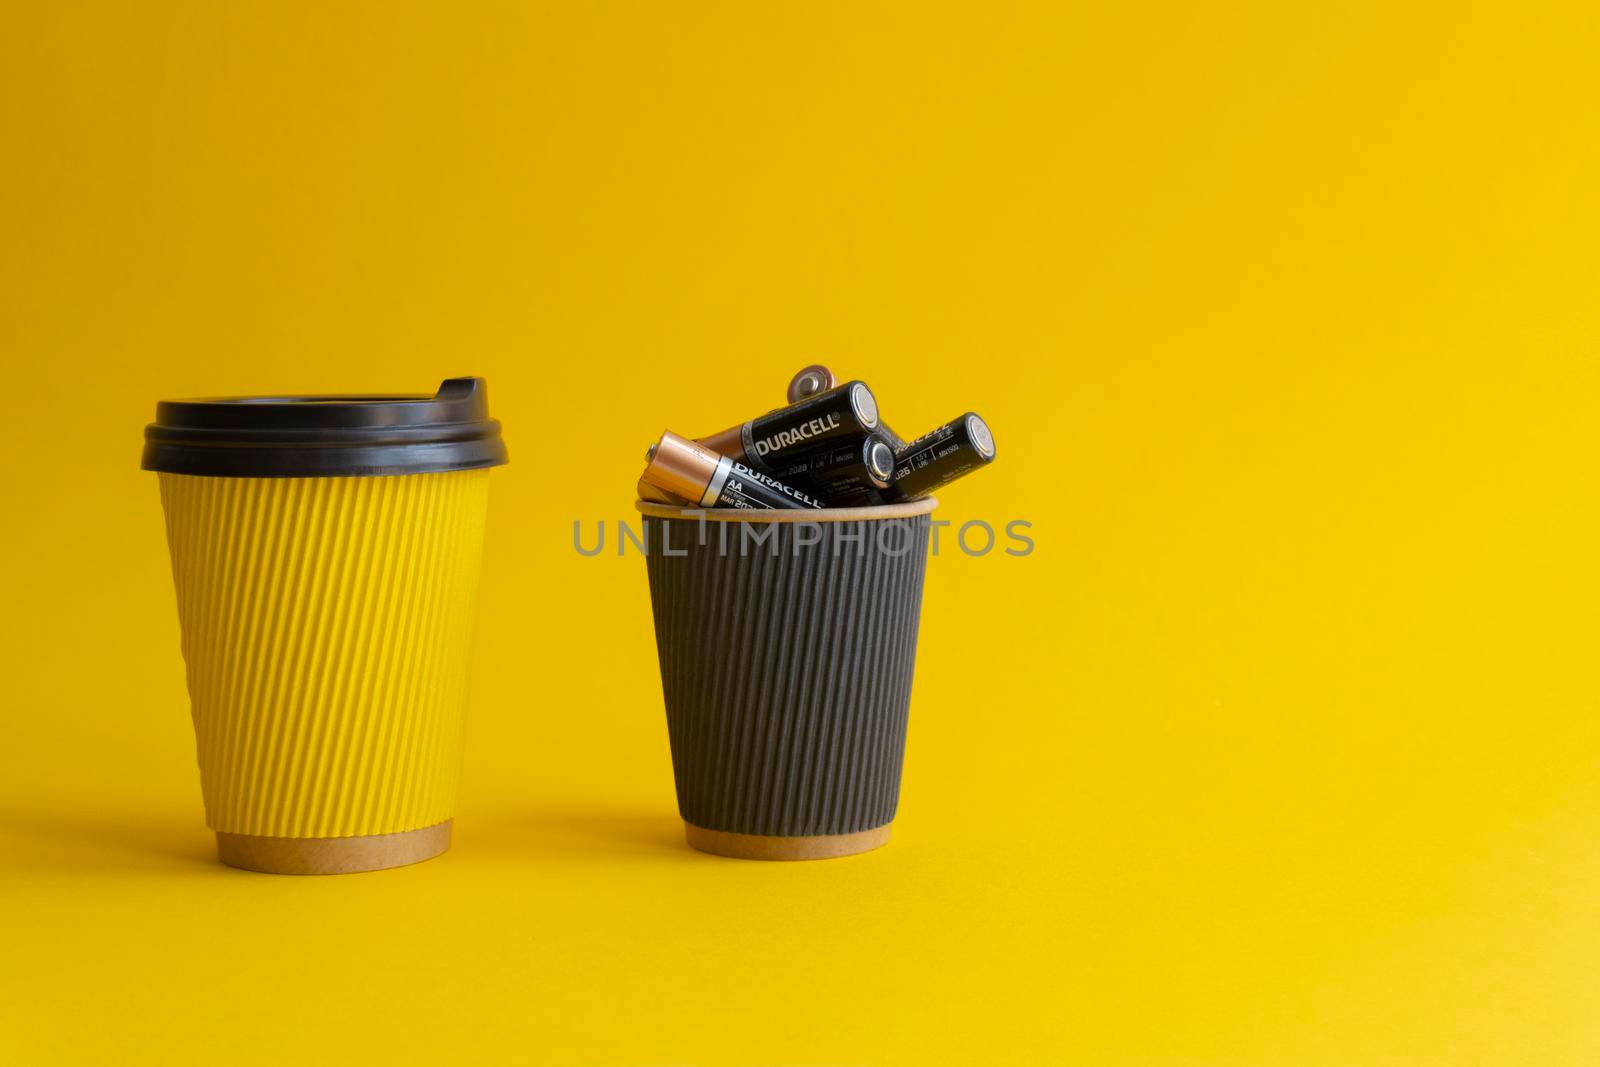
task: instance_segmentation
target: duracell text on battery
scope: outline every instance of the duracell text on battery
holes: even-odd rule
[[[877,403],[870,389],[862,381],[851,381],[712,435],[697,439],[703,446],[774,476],[791,457],[844,440],[855,440],[878,427]]]
[[[762,509],[821,509],[824,505],[809,495],[727,456],[720,455],[706,446],[666,431],[647,453],[647,465],[641,481],[672,496],[703,507]]]
[[[920,498],[993,461],[996,453],[993,436],[986,423],[977,414],[969,412],[911,442],[896,454],[894,480],[884,497],[895,502]]]

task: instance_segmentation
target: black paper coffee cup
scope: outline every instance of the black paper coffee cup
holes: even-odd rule
[[[933,498],[884,507],[767,512],[690,509],[639,501],[677,794],[689,844],[704,851],[756,859],[805,859],[847,855],[886,844],[898,804]]]

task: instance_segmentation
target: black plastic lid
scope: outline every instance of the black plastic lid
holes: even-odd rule
[[[479,469],[508,462],[499,422],[489,418],[485,382],[482,378],[455,378],[443,382],[435,395],[253,397],[166,401],[158,403],[155,422],[146,427],[142,469],[178,474],[237,477],[376,476]]]

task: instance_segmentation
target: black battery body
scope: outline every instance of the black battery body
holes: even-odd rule
[[[877,403],[869,387],[857,379],[750,420],[737,428],[740,455],[735,455],[731,444],[734,428],[703,440],[715,449],[770,475],[783,468],[792,457],[838,442],[857,439],[878,427]]]
[[[906,447],[907,442],[890,427],[880,419],[878,430],[883,436],[892,451],[897,454]]]
[[[870,432],[857,439],[824,445],[805,454],[793,457],[775,474],[778,479],[810,494],[830,507],[870,506],[886,502],[884,495],[890,488],[895,467],[895,454],[886,436],[879,430]]]
[[[995,446],[992,434],[987,425],[976,413],[968,412],[909,443],[896,453],[894,482],[883,496],[893,502],[920,498],[993,461],[995,457]]]
[[[723,457],[701,502],[703,506],[725,508],[760,509],[819,509],[825,506],[823,502],[804,492],[730,458]]]

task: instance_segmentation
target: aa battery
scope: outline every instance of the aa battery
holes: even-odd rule
[[[995,457],[995,444],[989,427],[977,414],[969,412],[911,442],[897,452],[893,483],[885,495],[888,500],[899,501],[920,498],[993,461]]]
[[[813,497],[743,463],[667,431],[647,453],[647,463],[642,482],[674,496],[703,507],[758,509],[817,509],[825,506]]]
[[[844,441],[857,441],[879,425],[876,399],[863,381],[851,381],[699,440],[702,445],[770,475],[787,465],[795,456]]]
[[[884,503],[884,492],[890,488],[895,467],[895,453],[882,432],[874,431],[859,440],[824,446],[794,458],[775,474],[779,479],[816,497],[830,507],[863,506]]]
[[[787,392],[787,398],[792,405],[808,397],[836,387],[839,381],[833,371],[824,365],[811,365],[801,369],[790,381]],[[885,436],[891,449],[897,452],[907,443],[880,419],[876,429]]]

